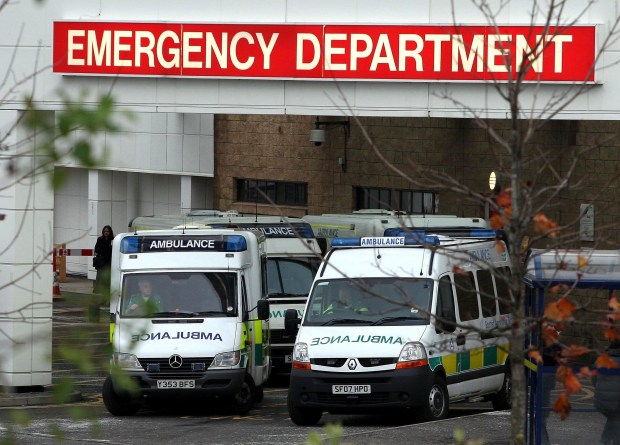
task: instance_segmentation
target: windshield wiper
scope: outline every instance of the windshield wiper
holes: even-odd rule
[[[194,312],[184,311],[166,311],[164,312],[158,312],[150,314],[147,315],[147,317],[155,318],[160,317],[189,317],[193,316]]]
[[[226,315],[224,316],[234,315],[233,313],[229,313],[222,311],[200,311],[198,312],[194,312],[193,315],[201,316],[218,315]]]
[[[340,318],[338,319],[332,319],[322,324],[322,326],[325,326],[337,324],[368,324],[371,322],[367,320],[356,319],[346,318]]]
[[[387,317],[384,317],[372,323],[371,325],[380,325],[388,322],[399,321],[409,321],[420,320],[420,318],[414,318],[406,316],[391,316]]]

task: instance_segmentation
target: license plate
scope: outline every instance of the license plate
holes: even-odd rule
[[[292,363],[293,359],[292,361],[292,354],[288,354],[286,355],[285,356],[285,363]]]
[[[158,389],[191,389],[195,388],[195,380],[158,380],[157,385]]]
[[[371,394],[371,385],[332,385],[332,394]]]

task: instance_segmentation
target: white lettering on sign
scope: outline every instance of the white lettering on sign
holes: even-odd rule
[[[401,246],[405,245],[405,237],[362,237],[360,245],[363,246]]]
[[[153,240],[149,247],[150,250],[169,249],[188,249],[192,248],[197,249],[215,249],[215,241],[211,239],[208,240],[204,239],[191,239],[187,240],[179,239],[168,239],[166,240]]]

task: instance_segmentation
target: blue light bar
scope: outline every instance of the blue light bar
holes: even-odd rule
[[[364,237],[340,238],[333,238],[331,241],[331,247],[396,247],[409,246],[432,245],[439,245],[440,242],[437,236],[424,235],[422,236],[411,236],[410,232],[405,236]]]
[[[241,235],[208,235],[202,236],[198,235],[186,236],[175,235],[163,236],[156,236],[148,235],[146,236],[129,236],[122,239],[120,249],[121,253],[129,254],[134,253],[173,252],[205,252],[209,251],[224,252],[237,252],[244,251],[248,248],[246,239]]]
[[[430,234],[438,234],[456,238],[496,238],[501,236],[500,232],[495,230],[489,229],[451,228],[427,228],[423,229],[417,228],[413,228],[409,229],[405,228],[389,228],[384,231],[384,236],[406,236],[421,237]]]

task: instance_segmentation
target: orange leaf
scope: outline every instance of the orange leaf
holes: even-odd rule
[[[608,305],[611,310],[615,312],[620,312],[620,302],[615,294],[615,292],[609,300]]]
[[[562,350],[562,356],[565,357],[575,357],[580,356],[589,352],[591,350],[585,347],[574,344]]]
[[[602,354],[597,358],[596,365],[599,368],[617,368],[618,366],[613,359],[611,359],[607,353],[603,353],[605,354]]]
[[[490,220],[491,228],[495,230],[503,229],[504,225],[503,220],[501,215],[496,213],[491,216]]]
[[[578,267],[581,268],[586,267],[588,264],[588,259],[582,256],[578,256]]]
[[[571,408],[570,404],[566,395],[562,393],[558,398],[553,405],[553,411],[559,413],[561,420],[565,420],[568,415],[569,415]]]
[[[584,379],[591,379],[593,376],[599,374],[595,371],[597,370],[592,370],[588,367],[585,366],[581,368],[580,369],[577,375],[581,378]]]
[[[502,208],[506,208],[511,207],[512,200],[511,195],[508,191],[502,191],[496,198],[495,200],[497,205]]]
[[[544,343],[548,346],[552,345],[554,343],[558,340],[559,336],[559,334],[555,327],[547,323],[546,322],[543,326],[542,332],[542,336]]]
[[[504,252],[505,252],[505,245],[502,241],[498,240],[496,242],[496,248],[498,253],[500,254]]]
[[[556,321],[562,321],[567,319],[571,317],[573,312],[576,308],[572,302],[570,302],[567,298],[563,297],[558,300],[554,302],[549,303],[545,309],[544,313],[544,317],[549,320]]]
[[[538,363],[542,365],[543,361],[541,354],[538,350],[533,350],[528,352],[528,356]]]
[[[544,233],[551,237],[557,236],[558,230],[557,223],[551,220],[545,215],[543,213],[539,213],[533,217],[534,225],[534,230],[539,233]]]
[[[612,327],[610,327],[604,331],[604,336],[606,340],[610,342],[619,341],[620,339],[620,335],[617,331],[617,330]]]
[[[581,384],[574,374],[571,368],[567,368],[564,378],[562,382],[566,390],[566,394],[568,395],[579,392],[581,389]]]

